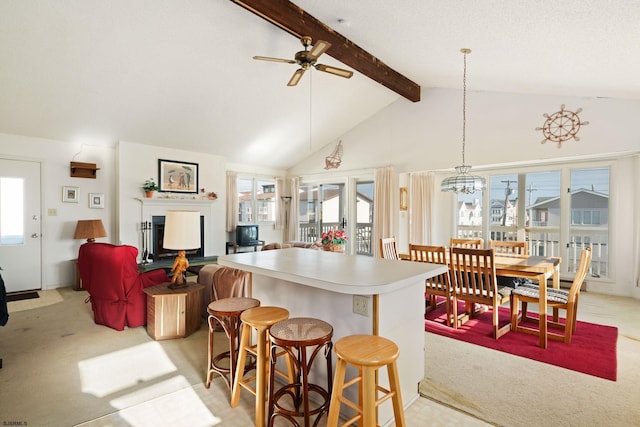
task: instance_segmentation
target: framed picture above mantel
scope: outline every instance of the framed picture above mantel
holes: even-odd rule
[[[158,159],[158,172],[159,192],[165,192],[191,194],[198,194],[198,173],[199,165],[194,163],[162,159]]]

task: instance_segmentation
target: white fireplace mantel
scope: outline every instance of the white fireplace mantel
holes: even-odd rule
[[[174,207],[178,205],[188,206],[192,206],[201,205],[208,206],[212,204],[216,200],[204,199],[186,199],[174,198],[138,198],[134,199],[142,203],[142,205],[168,205]]]

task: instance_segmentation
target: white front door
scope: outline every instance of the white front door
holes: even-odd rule
[[[0,265],[3,269],[2,274],[7,292],[41,289],[41,251],[40,162],[0,159]]]

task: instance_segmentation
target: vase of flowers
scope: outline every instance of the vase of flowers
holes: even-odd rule
[[[323,233],[321,237],[321,242],[325,251],[340,252],[345,252],[345,245],[348,238],[344,230],[333,229]]]
[[[152,198],[155,191],[156,191],[160,188],[158,186],[155,182],[153,178],[149,178],[151,179],[146,180],[143,185],[143,189],[147,198]]]

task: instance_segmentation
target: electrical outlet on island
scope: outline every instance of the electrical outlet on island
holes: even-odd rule
[[[361,295],[353,295],[353,311],[355,314],[359,314],[364,316],[368,316],[369,297]]]

